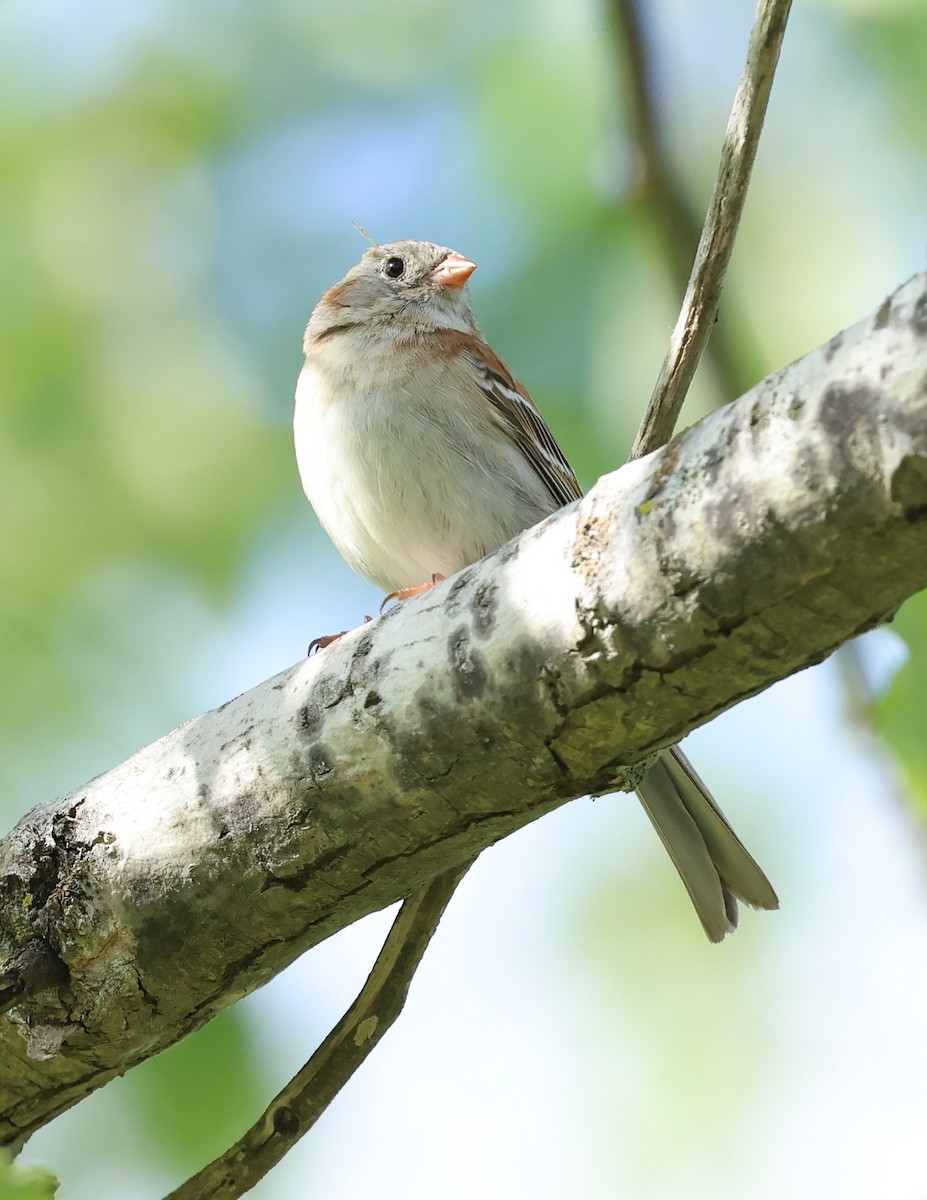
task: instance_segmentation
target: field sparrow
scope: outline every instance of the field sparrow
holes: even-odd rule
[[[528,393],[482,339],[465,286],[477,265],[454,251],[425,242],[403,241],[372,248],[315,306],[304,336],[305,364],[298,381],[294,424],[296,456],[304,490],[329,536],[350,567],[399,600],[476,561],[582,494],[574,473]],[[682,878],[709,939],[719,941],[737,925],[737,900],[769,910],[779,905],[774,891],[678,748],[663,752],[638,788],[641,801]]]

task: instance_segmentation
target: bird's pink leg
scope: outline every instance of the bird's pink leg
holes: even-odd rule
[[[446,578],[443,574],[434,573],[429,582],[395,591],[386,596],[380,607],[381,614],[389,602],[400,602],[429,590]],[[336,634],[317,637],[309,644],[307,652],[309,656],[317,651],[323,650],[351,631],[346,630]],[[373,618],[365,615],[365,623],[369,623]]]
[[[323,650],[350,632],[350,630],[346,630],[332,635],[324,635],[316,638],[311,641],[307,649],[307,656],[311,656],[314,652]],[[365,624],[372,621],[373,617],[365,615],[364,620]]]
[[[389,602],[400,602],[406,600],[429,590],[446,578],[443,574],[432,574],[431,581],[395,591],[386,596],[380,607],[381,613]]]

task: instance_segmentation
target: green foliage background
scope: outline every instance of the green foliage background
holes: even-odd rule
[[[416,235],[455,246],[480,262],[474,297],[489,339],[527,382],[586,485],[623,458],[655,377],[678,304],[661,236],[640,196],[638,166],[626,129],[620,74],[601,6],[552,0],[544,4],[274,0],[264,4],[135,0],[68,7],[59,0],[7,0],[0,16],[0,560],[0,779],[7,827],[33,804],[76,786],[187,717],[297,660],[311,635],[354,621],[372,600],[336,561],[303,505],[288,430],[301,329],[316,299],[361,253],[352,218],[383,240]],[[591,1020],[597,1054],[576,1035],[570,1116],[555,1121],[568,1161],[583,1160],[588,1196],[756,1195],[744,1149],[730,1156],[726,1133],[738,1105],[752,1103],[775,1054],[755,1025],[778,949],[760,939],[706,960],[667,877],[654,884],[649,841],[633,870],[596,851],[602,817],[570,870],[557,868],[548,948],[577,991],[555,1018],[573,1029]],[[926,7],[914,0],[818,0],[796,4],[744,226],[720,315],[744,330],[740,365],[745,385],[863,316],[924,261]],[[250,1002],[87,1103],[36,1142],[33,1157],[65,1177],[61,1196],[157,1196],[224,1148],[307,1055],[329,1015],[310,995],[295,1032],[273,1027],[273,1008]],[[695,209],[705,205],[749,27],[748,5],[662,0],[646,7],[669,146]],[[927,605],[917,597],[894,622],[908,654],[884,640],[862,655],[880,695],[871,713],[919,819],[927,802],[922,680],[927,659]],[[491,1165],[487,1194],[514,1196],[527,1175],[499,1131],[477,1143]],[[255,1195],[309,1195],[317,1153],[309,1146]],[[590,1061],[640,1059],[641,1104],[612,1094]],[[802,878],[802,851],[780,830],[774,802],[754,825],[779,849],[781,875]],[[371,1167],[380,1195],[454,1195],[447,1177],[387,1181]],[[346,1099],[341,1131],[324,1122],[314,1137],[335,1143],[365,1125]],[[700,378],[687,417],[731,398]],[[0,1195],[44,1196],[43,1186],[0,1175]],[[665,907],[671,916],[645,941],[639,927]],[[891,766],[873,803],[891,811]],[[99,1129],[110,1130],[112,1154],[94,1151]],[[678,1023],[679,980],[686,979],[686,1023]],[[808,750],[797,736],[791,750],[799,773]],[[513,1096],[531,1091],[513,1063]],[[351,1090],[377,1089],[373,1067]],[[728,745],[735,774],[744,743]],[[666,1155],[667,1124],[679,1135]]]

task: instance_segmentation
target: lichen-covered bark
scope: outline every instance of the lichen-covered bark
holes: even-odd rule
[[[871,317],[680,436],[663,450],[604,478],[589,495],[489,558],[217,710],[197,718],[66,798],[30,813],[0,845],[0,960],[36,939],[47,943],[68,968],[69,980],[27,998],[0,1021],[0,1137],[14,1143],[98,1086],[201,1024],[333,931],[412,892],[430,878],[572,797],[631,786],[649,755],[744,697],[821,658],[856,633],[885,619],[904,598],[927,584],[927,275],[907,283]]]

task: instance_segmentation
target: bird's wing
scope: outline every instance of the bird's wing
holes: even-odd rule
[[[466,364],[468,373],[492,406],[493,416],[519,448],[549,491],[558,508],[582,497],[582,491],[573,470],[527,390],[512,374],[507,367],[482,340],[451,330],[443,330],[438,335],[446,345],[446,352],[457,355]]]

